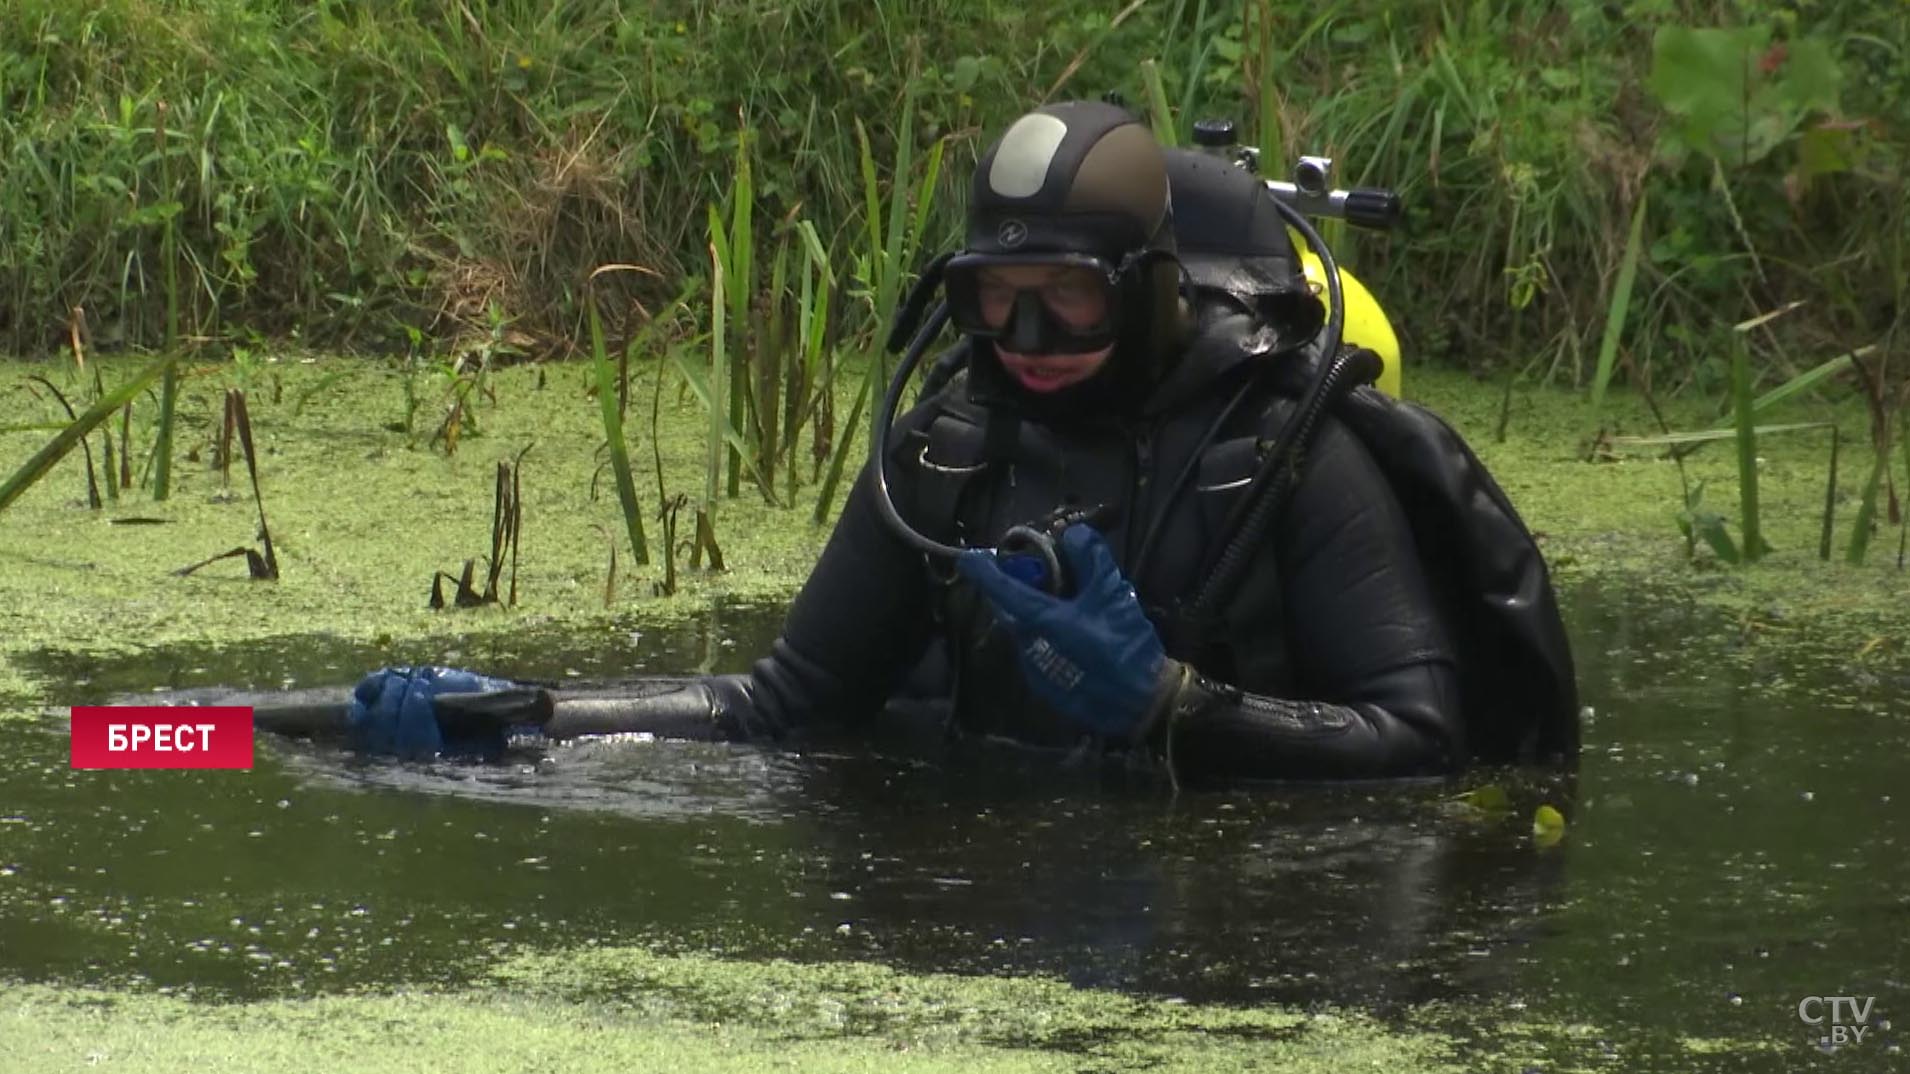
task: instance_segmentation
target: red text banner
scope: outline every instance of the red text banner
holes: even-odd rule
[[[253,713],[250,707],[212,706],[77,706],[71,709],[71,766],[76,769],[178,768],[183,769],[243,769],[252,767],[254,755]]]

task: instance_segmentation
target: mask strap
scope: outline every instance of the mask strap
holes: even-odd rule
[[[1116,267],[1115,274],[1118,281],[1128,279],[1132,273],[1144,272],[1161,260],[1174,260],[1182,278],[1186,275],[1184,266],[1180,265],[1178,257],[1170,251],[1153,248],[1146,248],[1138,250],[1131,251],[1123,257]]]

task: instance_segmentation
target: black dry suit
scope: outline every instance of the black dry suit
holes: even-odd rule
[[[1033,402],[1011,384],[986,339],[959,344],[927,382],[925,399],[896,422],[886,462],[893,499],[906,524],[942,545],[998,547],[1007,531],[1073,509],[1108,508],[1096,520],[1171,656],[1196,672],[1142,748],[1172,754],[1177,772],[1193,779],[1383,777],[1447,773],[1471,761],[1567,758],[1576,750],[1576,704],[1569,658],[1543,562],[1517,515],[1459,438],[1431,415],[1361,388],[1322,415],[1305,447],[1273,524],[1260,533],[1235,529],[1237,509],[1312,379],[1319,311],[1305,293],[1286,234],[1255,180],[1210,158],[1170,153],[1174,228],[1198,315],[1184,340],[1124,341],[1093,381],[1146,369],[1149,391],[1094,394],[1086,384]],[[980,596],[883,524],[873,470],[865,468],[813,573],[790,609],[782,635],[749,674],[707,680],[719,724],[732,736],[778,735],[818,721],[851,722],[878,714],[915,669],[942,668],[948,732],[1073,747],[1085,736],[1026,689],[1015,648]],[[1191,598],[1208,584],[1220,545],[1252,533],[1221,600],[1203,606]]]
[[[945,543],[992,547],[1009,527],[1045,517],[1061,506],[1114,508],[1104,533],[1173,657],[1191,664],[1205,680],[1204,703],[1177,720],[1173,743],[1177,768],[1184,776],[1230,778],[1381,777],[1448,772],[1466,761],[1453,640],[1440,614],[1401,506],[1367,450],[1337,420],[1322,420],[1298,483],[1223,615],[1222,629],[1191,635],[1175,627],[1171,611],[1186,600],[1235,503],[1259,465],[1256,443],[1292,409],[1291,392],[1268,363],[1304,363],[1301,353],[1266,353],[1272,338],[1243,313],[1211,317],[1140,414],[1046,426],[972,403],[969,375],[962,375],[898,420],[888,470],[896,503],[913,527]],[[1083,735],[1026,691],[1012,645],[973,591],[903,543],[879,521],[871,473],[865,469],[817,566],[790,610],[782,636],[749,675],[712,681],[721,720],[737,734],[779,733],[814,720],[866,716],[879,710],[934,640],[945,639],[955,678],[952,729],[1049,745],[1073,745]],[[977,361],[970,376],[1000,376],[997,363]],[[1189,479],[1171,505],[1164,500],[1185,470]]]

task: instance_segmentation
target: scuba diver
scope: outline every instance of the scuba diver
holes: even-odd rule
[[[1209,154],[1165,149],[1138,118],[1112,103],[1078,101],[1044,106],[1017,119],[981,157],[972,179],[964,249],[934,261],[904,307],[892,342],[915,341],[893,384],[872,452],[813,571],[788,610],[781,635],[747,674],[706,676],[670,692],[631,701],[602,731],[639,725],[664,737],[762,741],[821,724],[859,724],[880,713],[912,676],[946,696],[947,734],[1124,753],[1188,780],[1379,778],[1451,774],[1474,760],[1568,759],[1576,750],[1578,716],[1568,653],[1542,558],[1496,484],[1443,423],[1417,440],[1397,435],[1400,406],[1359,385],[1377,373],[1371,351],[1341,344],[1340,282],[1324,243],[1252,173]],[[461,672],[395,668],[361,682],[351,716],[359,745],[391,753],[439,746],[430,714],[433,694],[501,685]],[[917,357],[947,323],[962,335],[925,380],[918,403],[890,423]],[[1309,290],[1287,229],[1297,227],[1328,267],[1327,304]],[[1532,681],[1511,699],[1476,698],[1524,675]],[[1402,467],[1434,470],[1415,488],[1402,488]],[[917,324],[938,290],[945,298],[925,324]],[[1466,547],[1436,549],[1443,532]]]

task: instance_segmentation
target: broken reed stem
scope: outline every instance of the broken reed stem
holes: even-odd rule
[[[69,343],[77,368],[83,372],[85,368],[85,358],[82,337],[84,322],[84,309],[79,306],[72,306],[69,316]]]
[[[712,512],[705,507],[699,507],[696,513],[696,524],[695,543],[690,564],[691,569],[701,568],[703,552],[708,551],[708,571],[723,571],[725,568],[723,556],[715,536]]]
[[[511,513],[510,508],[510,464],[500,459],[495,467],[493,521],[491,536],[491,553],[488,559],[487,584],[484,596],[485,601],[495,601],[497,597],[497,585],[503,569],[503,558],[509,535]]]
[[[1906,519],[1900,531],[1900,539],[1897,560],[1897,567],[1900,571],[1904,569],[1905,563],[1906,540],[1910,538],[1910,519]],[[1900,445],[1904,459],[1906,479],[1910,483],[1910,435],[1906,435],[1900,438]]]
[[[103,446],[101,468],[105,475],[104,485],[107,501],[118,503],[118,487],[115,477],[116,466],[114,441],[109,424],[102,424],[101,431]]]
[[[279,579],[279,569],[263,506],[254,446],[244,392],[237,388],[227,390],[228,405],[233,415],[250,478],[259,520],[258,535],[263,545],[263,565],[266,572],[263,577],[273,580]]]
[[[608,540],[610,555],[603,599],[605,608],[609,608],[613,606],[615,598],[617,574],[617,540],[613,537]]]
[[[515,607],[517,599],[517,572],[519,541],[521,533],[522,508],[521,487],[521,463],[524,452],[520,452],[517,461],[512,470],[512,514],[510,547],[511,571],[508,606]],[[525,452],[530,449],[527,445]]]
[[[665,577],[661,585],[660,595],[673,595],[676,590],[675,568],[676,546],[676,515],[682,504],[683,496],[672,498],[667,492],[660,449],[659,423],[660,399],[667,368],[665,362],[658,360],[650,416],[650,439],[653,455],[653,470],[657,481],[660,522],[664,530],[663,540],[665,564]]]
[[[116,468],[114,439],[111,432],[110,420],[100,422],[100,428],[103,444],[101,467],[104,474],[104,485],[107,500],[117,504],[119,490],[115,477]],[[96,366],[94,370],[94,396],[96,400],[106,396],[100,369]],[[75,313],[80,312],[75,306]]]
[[[1827,562],[1831,559],[1840,440],[1839,429],[1833,425],[1832,430],[1830,455],[1820,536],[1819,560]]]
[[[680,550],[677,538],[679,512],[689,503],[687,495],[679,494],[664,501],[660,510],[660,522],[663,530],[665,546],[665,578],[660,582],[654,584],[654,592],[662,597],[676,594],[677,578],[675,560]]]
[[[218,461],[221,478],[222,487],[229,488],[229,474],[232,444],[236,429],[235,399],[229,390],[225,400],[225,407],[218,449]]]
[[[157,434],[153,475],[154,500],[163,501],[169,498],[172,448],[179,382],[176,362],[166,366],[162,376],[161,409]],[[177,355],[179,341],[177,260],[177,228],[174,216],[169,213],[161,223],[161,258],[166,300],[166,322],[165,349],[168,355]],[[174,195],[171,164],[168,156],[166,119],[169,107],[165,100],[156,103],[155,141],[161,178],[161,204],[170,202]]]
[[[89,508],[98,509],[103,505],[91,452],[86,437],[82,435],[79,441],[82,448],[86,464],[87,488],[87,500]],[[79,417],[65,397],[50,381],[43,377],[36,375],[28,378],[43,385],[56,399],[69,416],[69,421],[75,424],[79,423]]]
[[[503,603],[513,608],[517,601],[517,575],[522,519],[521,464],[532,445],[527,445],[513,460],[498,460],[494,477],[493,517],[484,591],[480,594],[475,587],[475,559],[466,559],[460,576],[455,577],[440,570],[434,570],[429,607],[434,610],[444,609],[443,581],[453,579],[457,587],[453,602],[459,608]],[[500,600],[499,587],[508,558],[510,574],[507,595]]]
[[[133,488],[131,464],[130,420],[132,405],[129,400],[121,409],[121,418],[119,486],[125,491]]]
[[[531,449],[528,444],[513,461],[498,460],[494,490],[494,504],[491,553],[484,600],[489,603],[498,601],[497,587],[504,568],[506,553],[509,555],[511,572],[508,605],[514,607],[516,602],[516,568],[522,513],[520,476],[522,458]]]

